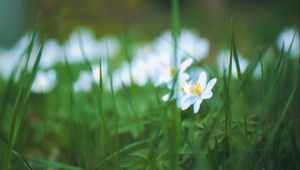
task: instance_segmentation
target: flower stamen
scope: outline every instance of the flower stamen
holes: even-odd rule
[[[170,74],[173,76],[175,76],[177,72],[177,69],[176,68],[172,68],[171,66],[170,70]]]
[[[202,88],[202,87],[198,81],[197,83],[193,84],[189,89],[190,92],[194,95],[200,95],[203,89]]]

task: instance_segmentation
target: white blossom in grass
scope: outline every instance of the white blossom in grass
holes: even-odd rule
[[[137,47],[132,61],[131,64],[131,70],[132,78],[133,82],[139,86],[143,86],[147,83],[150,78],[150,80],[154,80],[157,78],[153,76],[152,77],[155,66],[155,65],[159,60],[155,54],[154,49],[155,48],[152,48],[151,44],[145,44],[147,45],[139,46]]]
[[[97,40],[98,57],[99,56],[106,56],[107,54],[107,49],[109,52],[109,56],[111,57],[115,57],[119,52],[120,54],[121,49],[121,45],[119,40],[115,37],[110,35],[108,35],[103,37],[99,40]]]
[[[155,81],[154,79],[154,85],[159,86],[157,85],[166,84],[169,86],[171,83],[172,85],[174,81],[173,81],[175,77],[177,72],[179,72],[179,74],[183,73],[192,63],[192,59],[190,58],[187,59],[180,63],[177,63],[179,66],[176,67],[171,57],[168,61],[161,61],[157,63],[156,62],[155,69],[153,72],[154,73],[154,77],[156,77]]]
[[[76,92],[89,92],[91,90],[93,81],[93,77],[90,72],[86,71],[81,71],[78,79],[73,85],[73,90]]]
[[[23,55],[30,41],[30,37],[29,34],[25,34],[25,35],[21,37],[15,45],[11,48],[4,48],[0,47],[0,73],[3,79],[6,80],[8,79],[11,74],[13,70],[19,63],[22,58],[22,57],[26,57]]]
[[[120,90],[123,86],[121,85],[123,84],[127,86],[131,85],[130,67],[130,65],[126,62],[124,62],[118,69],[114,71],[112,75],[113,85],[113,90],[116,92]],[[110,81],[107,81],[106,87],[111,90],[110,85]]]
[[[182,62],[178,70],[177,77],[176,83],[174,85],[174,81],[169,81],[167,84],[168,89],[173,90],[174,90],[172,95],[171,98],[170,98],[171,92],[164,95],[162,99],[164,100],[162,101],[166,101],[170,99],[174,99],[178,100],[176,102],[176,106],[179,108],[181,105],[182,101],[182,97],[184,94],[184,87],[187,83],[188,78],[189,80],[189,75],[184,71],[192,64],[193,60],[191,58],[187,58],[183,63]],[[176,72],[174,74],[176,77]]]
[[[151,62],[147,60],[149,59],[147,58],[138,57],[133,60],[131,64],[132,74],[132,78],[134,82],[135,83],[139,86],[144,86],[147,82],[149,80],[149,76],[151,71]]]
[[[277,40],[277,47],[280,51],[281,50],[283,43],[284,45],[285,51],[287,51],[291,44],[293,39],[293,45],[292,43],[290,54],[292,56],[290,57],[295,57],[295,58],[299,57],[300,53],[300,42],[299,33],[296,29],[292,28],[285,28],[280,34]],[[293,38],[294,36],[295,36],[294,41]]]
[[[84,58],[82,57],[86,57],[89,61],[94,61],[98,59],[100,57],[106,56],[107,54],[107,50],[109,50],[109,56],[112,57],[116,55],[120,52],[121,47],[120,43],[118,39],[112,36],[106,36],[100,39],[96,39],[95,35],[89,30],[85,28],[81,28],[76,30],[70,35],[69,39],[65,45],[66,49],[66,55],[70,63],[82,63]]]
[[[199,76],[197,81],[188,83],[188,84],[184,86],[185,95],[183,97],[181,105],[182,110],[184,110],[193,105],[193,109],[194,113],[197,113],[203,100],[211,98],[213,94],[212,92],[212,88],[213,88],[217,81],[217,80],[218,79],[214,78],[207,83],[207,76],[205,72],[201,72]]]
[[[171,92],[170,92],[166,94],[162,97],[163,101],[168,101],[169,99],[176,99],[176,104],[177,108],[180,108],[183,101],[182,100],[185,93],[184,88],[184,87],[187,83],[188,78],[189,80],[189,75],[187,73],[183,72],[179,72],[178,74],[177,81],[174,85],[174,87],[173,89],[173,84],[168,84],[168,86],[169,90],[170,90],[174,89],[173,96],[170,98]]]
[[[66,55],[69,63],[82,63],[84,60],[83,56],[87,57],[87,59],[91,60],[97,57],[97,43],[92,32],[86,29],[82,28],[71,33],[71,34],[66,44],[65,45],[66,51]]]
[[[47,93],[51,91],[56,85],[57,82],[56,77],[56,72],[54,70],[50,70],[46,72],[42,71],[38,71],[35,79],[32,86],[32,92],[37,93]]]
[[[43,52],[43,56],[41,58],[40,64],[39,66],[44,69],[46,69],[50,68],[59,62],[63,61],[63,54],[64,56],[62,49],[58,43],[54,40],[49,40],[45,42]]]
[[[218,54],[217,57],[217,63],[220,73],[222,73],[225,71],[229,71],[230,53],[228,49],[227,51],[223,51]],[[240,55],[242,54],[238,54],[239,65],[241,73],[243,74],[248,66],[249,63],[248,59],[247,59]],[[253,78],[260,78],[261,76],[261,66],[259,62],[258,62],[252,73]],[[236,64],[234,60],[234,58],[232,58],[232,70],[231,70],[233,78],[238,78],[238,73]],[[263,61],[264,63],[264,60]]]
[[[95,83],[99,84],[100,80],[100,65],[98,64],[93,64],[92,67],[92,73],[93,79]],[[102,73],[102,81],[104,82],[106,80],[107,76],[107,66],[106,62],[103,62],[102,60],[101,64],[102,70],[101,69]]]
[[[179,56],[183,57],[184,58],[189,57],[193,57],[196,61],[200,61],[206,57],[208,56],[210,46],[209,41],[203,38],[200,38],[195,32],[188,29],[183,29],[180,34],[179,39],[178,45],[179,51]]]
[[[229,50],[225,50],[227,51],[222,51],[217,54],[217,64],[220,72],[223,73],[225,71],[227,71],[228,73],[229,68],[230,58],[230,54]],[[246,69],[248,64],[248,60],[243,57],[242,58],[240,54],[238,54],[239,58],[239,65],[241,73],[243,73]],[[233,57],[232,60],[232,75],[235,79],[236,78],[238,77],[238,73],[237,68]]]
[[[195,33],[197,32],[187,29],[182,29],[178,37],[178,42],[177,47],[178,45],[178,57],[181,58],[187,58],[191,57],[195,60],[197,61],[201,61],[203,59],[208,56],[210,46],[209,41],[203,38],[201,38]],[[154,41],[153,45],[157,52],[161,54],[164,54],[164,56],[171,55],[172,57],[173,47],[173,42],[172,35],[170,31],[167,31],[163,33]]]

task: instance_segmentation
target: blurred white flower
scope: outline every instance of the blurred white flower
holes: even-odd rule
[[[179,67],[175,67],[173,63],[174,63],[171,58],[169,61],[161,61],[155,65],[156,69],[155,67],[154,73],[156,78],[154,81],[154,85],[158,86],[159,85],[166,83],[169,84],[173,84],[173,81],[177,72],[177,71],[182,72],[183,72],[192,64],[192,60],[193,59],[189,58],[180,63],[179,62]]]
[[[207,57],[209,50],[210,46],[209,41],[203,38],[200,38],[195,32],[188,29],[182,29],[178,38],[178,58],[187,58],[191,57],[197,61],[199,61]],[[173,42],[172,35],[170,31],[167,31],[163,33],[153,42],[153,46],[158,54],[161,56],[172,56],[173,52]]]
[[[229,67],[230,57],[230,53],[227,49],[227,51],[223,51],[218,54],[217,57],[217,63],[219,70],[220,73],[222,73],[225,71],[227,71],[228,73]],[[246,69],[248,65],[249,61],[243,57],[239,54],[238,53],[239,59],[239,64],[242,75]],[[252,76],[254,77],[252,78],[260,78],[261,76],[261,67],[260,63],[257,63],[256,67],[254,68]],[[234,59],[232,59],[232,74],[233,78],[238,78],[237,66],[236,65]],[[263,61],[267,62],[269,61],[265,61],[265,58],[264,57]]]
[[[20,61],[23,56],[24,58],[23,54],[27,47],[30,40],[29,38],[30,38],[28,34],[25,34],[24,36],[19,39],[19,40],[15,45],[15,46],[9,49],[0,48],[0,73],[3,79],[6,80],[8,79],[12,72],[14,68]]]
[[[132,78],[134,82],[135,83],[139,86],[144,86],[147,82],[149,80],[153,80],[157,79],[153,76],[153,73],[155,69],[155,65],[160,59],[160,58],[156,56],[154,49],[151,44],[145,44],[147,45],[139,46],[137,47],[134,55],[133,60],[131,64]]]
[[[92,73],[93,79],[95,83],[99,84],[100,80],[100,66],[99,64],[95,64],[93,65],[92,66]],[[107,66],[106,62],[102,62],[101,64],[102,70],[101,69],[102,73],[102,81],[104,82],[106,80],[107,76]]]
[[[84,56],[90,61],[94,61],[101,57],[107,56],[108,51],[109,52],[109,56],[112,57],[119,53],[121,47],[119,42],[118,39],[112,36],[106,36],[99,40],[95,38],[94,34],[89,30],[85,28],[80,28],[72,33],[68,41],[65,46],[66,46],[66,55],[70,63],[78,63],[83,62]]]
[[[184,93],[185,95],[184,87],[187,83],[188,78],[189,80],[189,76],[188,74],[183,72],[179,72],[178,75],[178,79],[175,85],[174,86],[174,93],[171,99],[175,99],[177,100],[176,103],[177,108],[180,108],[182,104],[183,100],[182,101]],[[162,98],[165,102],[169,100],[171,93],[172,92],[165,94]],[[168,88],[171,90],[173,89],[173,85],[169,84]]]
[[[55,86],[57,82],[56,77],[56,72],[54,70],[50,70],[46,72],[42,71],[38,71],[35,79],[32,86],[32,92],[37,93],[46,93],[51,91]]]
[[[40,66],[41,68],[45,69],[50,68],[59,62],[63,61],[64,57],[61,47],[55,40],[49,40],[45,42],[43,52],[43,56],[41,57]]]
[[[147,57],[144,61],[143,59],[139,57],[140,58],[135,58],[131,64],[132,72],[132,78],[135,83],[139,86],[144,86],[147,82],[149,80],[150,70],[152,68],[148,67],[150,66],[150,62],[149,65],[146,60],[147,60]]]
[[[207,40],[199,38],[194,32],[187,29],[183,29],[180,34],[178,38],[178,50],[177,61],[175,62],[175,58],[173,54],[174,52],[173,41],[171,32],[167,31],[163,33],[154,41],[152,45],[154,62],[153,67],[151,73],[152,80],[155,86],[160,85],[164,83],[170,83],[174,77],[176,72],[177,72],[176,68],[181,68],[179,69],[185,70],[187,66],[183,65],[182,59],[186,59],[193,58],[198,61],[202,59],[208,55],[209,47],[209,43]],[[178,65],[176,67],[175,63]]]
[[[179,55],[183,57],[192,57],[197,61],[199,61],[203,59],[208,56],[210,46],[209,41],[203,38],[198,37],[196,33],[192,31],[187,29],[183,29],[180,34],[178,46],[179,50]]]
[[[7,80],[11,74],[18,61],[19,60],[21,59],[21,55],[15,55],[13,50],[0,49],[0,71],[1,77],[5,80]]]
[[[101,57],[109,55],[109,57],[113,57],[117,55],[121,50],[121,46],[120,42],[116,37],[112,36],[106,36],[97,41],[98,55],[99,56]]]
[[[86,71],[81,71],[78,80],[73,84],[73,88],[75,92],[87,92],[91,90],[93,81],[93,78],[90,72]]]
[[[222,73],[229,70],[230,54],[229,50],[225,50],[227,51],[223,51],[217,54],[217,64],[220,72]],[[239,59],[239,64],[241,72],[242,73],[244,72],[247,67],[248,63],[248,60],[242,57],[238,53]],[[232,61],[232,74],[234,78],[237,78],[238,76],[237,68],[235,63],[233,58]]]
[[[181,106],[182,110],[184,110],[193,105],[193,109],[194,113],[197,113],[199,110],[201,104],[204,99],[208,99],[212,97],[213,94],[212,91],[211,91],[218,79],[214,78],[207,83],[207,76],[205,72],[201,72],[196,82],[191,82],[185,85],[184,88],[185,93],[182,97],[182,102],[180,106]]]
[[[127,86],[131,84],[130,67],[130,65],[126,62],[124,62],[118,69],[114,71],[112,76],[113,82],[113,88],[115,92],[120,90],[122,87],[122,83]],[[110,87],[107,89],[111,89],[110,86],[109,81],[106,82],[108,82],[107,87]]]
[[[281,50],[283,43],[284,45],[285,51],[287,51],[293,39],[294,35],[296,35],[295,36],[291,49],[290,53],[292,57],[299,57],[300,53],[300,46],[299,33],[296,29],[292,28],[285,28],[280,34],[277,40],[277,47],[280,51]]]
[[[76,31],[72,32],[69,39],[65,45],[66,49],[66,56],[68,60],[68,62],[73,63],[80,63],[84,61],[84,55],[86,55],[87,59],[92,59],[97,56],[96,49],[97,51],[96,41],[94,38],[93,34],[88,30],[86,29],[80,29]]]

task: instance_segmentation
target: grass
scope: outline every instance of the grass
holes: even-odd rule
[[[113,88],[112,70],[108,47],[106,56],[99,56],[100,76],[99,82],[93,84],[93,90],[89,93],[74,93],[72,86],[73,78],[76,73],[76,67],[66,61],[56,67],[59,74],[59,83],[54,92],[48,95],[37,95],[29,93],[36,74],[43,50],[43,42],[36,57],[32,52],[38,32],[36,28],[24,54],[24,60],[16,67],[2,94],[0,127],[0,163],[1,169],[79,169],[227,169],[300,169],[298,158],[300,157],[299,118],[299,63],[289,57],[290,43],[288,49],[283,45],[281,52],[269,56],[268,47],[261,48],[252,58],[245,71],[241,72],[233,28],[230,34],[230,60],[228,69],[221,75],[214,66],[210,72],[219,79],[212,98],[201,106],[200,114],[193,114],[191,109],[184,111],[177,109],[174,101],[162,102],[161,97],[165,89],[155,87],[149,83],[143,87],[123,85],[123,89],[116,93]],[[177,39],[179,32],[179,11],[178,0],[173,0],[172,13],[172,26],[174,50],[174,57],[177,58]],[[104,90],[102,62],[107,60],[110,86],[110,92]],[[87,59],[83,48],[85,42],[81,42],[81,51],[85,59],[84,67],[92,72],[91,64]],[[125,52],[129,62],[131,57],[130,47],[124,43]],[[252,77],[257,66],[261,68],[261,76],[257,78]],[[232,67],[237,67],[238,79],[231,77]],[[264,57],[273,57],[272,63],[266,63]],[[34,60],[34,64],[31,68],[28,62]]]

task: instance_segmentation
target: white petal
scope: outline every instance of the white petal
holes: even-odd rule
[[[206,90],[210,90],[214,87],[215,83],[216,85],[217,79],[215,78],[211,80],[207,83],[206,88]]]
[[[205,72],[201,72],[200,74],[197,82],[199,82],[203,90],[206,86],[207,78],[207,76]]]
[[[211,98],[213,94],[211,90],[204,90],[201,94],[201,98],[206,99],[207,99]]]
[[[166,94],[162,97],[162,98],[164,102],[168,101],[169,97],[170,97],[170,93]]]
[[[201,97],[199,100],[197,100],[193,107],[194,111],[194,113],[197,113],[199,110],[201,104],[203,100]]]
[[[187,58],[189,59],[184,60],[182,64],[180,66],[180,71],[183,71],[187,69],[192,63],[193,62],[192,58]]]
[[[183,104],[182,96],[181,98],[177,98],[176,105],[177,108],[181,108],[181,107]]]
[[[182,97],[182,100],[180,106],[181,104],[181,109],[184,110],[188,108],[188,107],[194,103],[195,103],[195,102],[197,99],[197,97],[195,96],[186,95]]]
[[[186,102],[183,102],[180,107],[181,107],[182,110],[186,110],[191,104]]]

